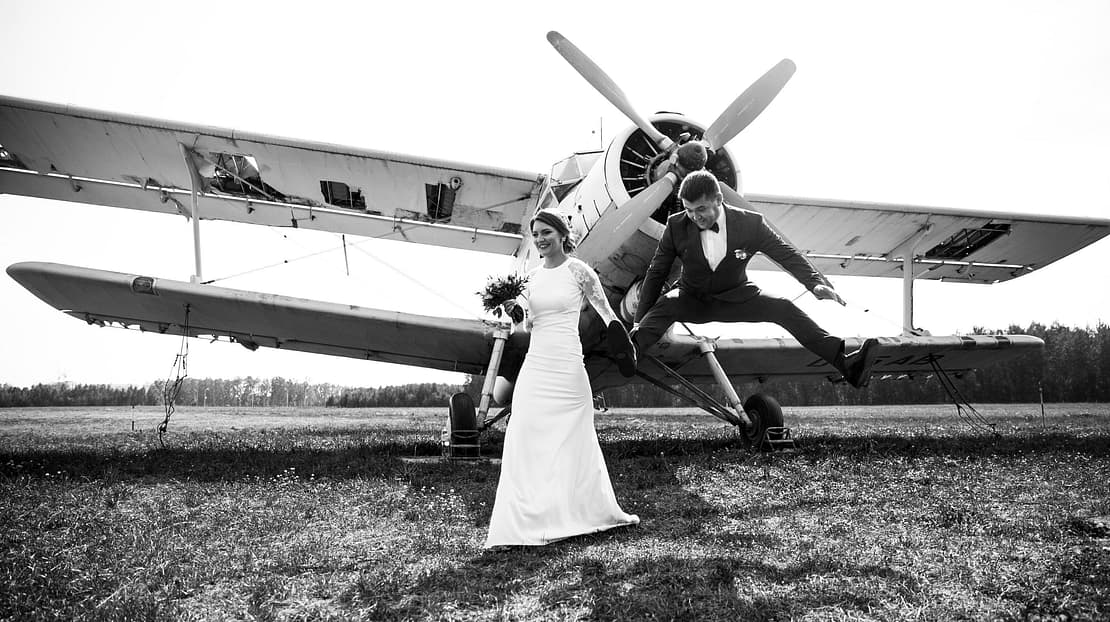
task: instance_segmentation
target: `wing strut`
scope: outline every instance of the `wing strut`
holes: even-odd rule
[[[191,197],[191,214],[194,244],[195,273],[190,280],[194,284],[203,283],[202,270],[200,232],[199,192],[202,185],[201,178],[194,161],[190,155],[190,149],[182,143],[179,143],[183,159],[190,175]]]
[[[719,402],[712,396],[701,389],[653,355],[645,354],[644,358],[651,361],[668,376],[691,392],[693,396],[684,394],[642,371],[637,370],[637,376],[665,391],[682,399],[690,402],[714,416],[734,426],[742,425],[739,418],[725,406]]]
[[[477,421],[480,428],[483,424],[487,416],[494,391],[494,387],[502,357],[503,352],[510,333],[508,329],[502,327],[495,331],[493,348],[489,364],[484,381],[477,416]]]
[[[902,334],[905,336],[911,336],[915,334],[913,323],[913,281],[914,277],[913,270],[913,247],[903,256],[903,327]]]
[[[916,336],[921,333],[913,327],[913,297],[914,261],[917,244],[933,229],[933,223],[925,223],[913,234],[903,242],[892,249],[886,256],[893,258],[901,251],[903,262],[903,325],[902,336]]]

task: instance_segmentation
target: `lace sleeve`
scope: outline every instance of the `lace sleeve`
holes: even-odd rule
[[[569,267],[581,291],[589,303],[607,324],[617,319],[605,295],[599,279],[594,270],[582,261],[571,259]]]

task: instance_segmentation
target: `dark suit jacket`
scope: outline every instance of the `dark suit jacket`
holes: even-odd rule
[[[765,221],[763,215],[756,212],[724,205],[727,234],[727,247],[725,257],[715,270],[711,270],[703,252],[699,228],[682,211],[669,217],[643,283],[635,318],[638,323],[655,303],[676,258],[682,262],[682,271],[678,286],[684,294],[708,301],[713,300],[738,303],[748,300],[759,294],[759,288],[748,280],[745,269],[754,254],[761,251],[784,268],[809,290],[824,282],[823,278],[795,248],[784,241]]]

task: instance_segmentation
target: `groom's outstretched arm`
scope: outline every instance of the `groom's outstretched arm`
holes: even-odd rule
[[[811,263],[793,246],[782,239],[768,221],[760,214],[760,221],[759,250],[778,264],[804,286],[807,290],[812,291],[818,286],[826,286],[827,282]]]

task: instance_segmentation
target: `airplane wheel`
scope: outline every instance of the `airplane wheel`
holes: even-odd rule
[[[743,432],[746,442],[750,445],[755,445],[761,441],[766,429],[772,427],[783,427],[784,419],[781,407],[775,399],[768,395],[760,393],[751,396],[744,402],[743,406],[746,414],[752,419],[753,425],[750,429]]]
[[[477,456],[477,449],[478,435],[475,405],[470,395],[464,392],[453,394],[449,401],[449,412],[451,432],[450,442],[453,447],[453,456]]]

